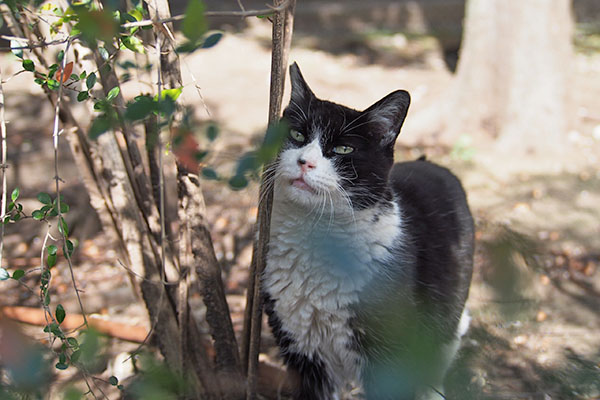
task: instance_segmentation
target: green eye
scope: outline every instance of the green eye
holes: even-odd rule
[[[290,136],[295,140],[299,142],[304,142],[305,140],[305,136],[301,133],[297,131],[292,129],[290,132]]]
[[[352,153],[354,150],[354,148],[350,146],[342,145],[341,145],[333,148],[333,152],[340,155],[343,155]]]

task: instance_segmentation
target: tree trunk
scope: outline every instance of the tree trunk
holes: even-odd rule
[[[482,134],[493,135],[498,151],[525,154],[532,151],[558,153],[565,143],[571,115],[569,90],[572,54],[571,36],[572,30],[571,0],[467,0],[465,26],[456,75],[448,93],[440,103],[416,117],[414,123],[408,125],[413,131],[449,143],[454,143],[461,134],[469,134],[475,136]]]

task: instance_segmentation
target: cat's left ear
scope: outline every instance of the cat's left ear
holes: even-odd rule
[[[391,93],[371,106],[363,112],[369,115],[369,119],[381,129],[381,137],[380,142],[382,146],[393,145],[399,133],[405,119],[410,103],[410,96],[408,92],[403,90],[399,90]]]
[[[290,67],[291,93],[291,100],[298,105],[303,104],[308,101],[315,96],[303,77],[298,65],[295,61]]]

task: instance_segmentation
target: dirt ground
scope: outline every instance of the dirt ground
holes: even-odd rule
[[[549,159],[540,154],[519,158],[495,154],[492,143],[474,146],[468,132],[451,147],[421,145],[417,133],[404,130],[398,141],[397,160],[411,159],[426,153],[429,159],[451,168],[463,181],[477,225],[476,271],[468,305],[474,318],[459,359],[448,380],[447,396],[454,399],[600,399],[600,54],[576,54],[573,88],[576,114],[573,129],[568,133],[569,145],[560,159]],[[240,33],[230,33],[213,49],[197,52],[182,61],[186,85],[182,100],[195,108],[197,118],[217,121],[222,132],[215,145],[213,161],[226,171],[240,154],[260,139],[266,122],[270,60],[268,26],[259,22]],[[336,55],[312,49],[307,38],[298,38],[289,61],[297,61],[317,96],[363,109],[397,88],[408,89],[413,99],[409,119],[441,95],[452,79],[434,43],[420,38],[418,43],[400,35],[381,37],[381,62],[342,52]],[[101,232],[64,143],[60,167],[74,236],[81,242],[76,255],[75,274],[86,311],[113,320],[149,326],[143,305],[132,292],[109,238]],[[25,208],[34,206],[36,192],[52,190],[51,109],[24,73],[4,83],[9,126],[9,187],[20,186]],[[256,211],[256,185],[237,193],[222,185],[206,182],[205,193],[209,220],[219,260],[223,267],[236,331],[241,329],[246,279],[251,252],[251,233]],[[11,268],[34,267],[38,261],[44,233],[32,220],[16,228],[8,227],[4,242],[4,264]],[[137,346],[110,339],[104,366],[98,368],[97,375],[106,379],[113,374],[124,380],[130,372],[123,356]],[[62,303],[68,312],[79,312],[66,266],[59,262],[53,301]],[[0,283],[1,305],[38,305],[37,297],[9,281]],[[19,64],[7,54],[0,60],[4,80],[19,70]],[[276,351],[267,329],[264,335],[264,357],[277,363]],[[59,383],[64,384],[77,377],[69,370],[60,374]],[[41,328],[24,327],[33,338],[44,338]],[[392,63],[394,51],[414,62]],[[127,85],[124,92],[132,96],[139,87]],[[196,313],[202,314],[201,300],[194,298]],[[118,398],[116,393],[107,388],[109,398]],[[36,286],[33,276],[25,281]],[[193,84],[195,78],[202,97]]]

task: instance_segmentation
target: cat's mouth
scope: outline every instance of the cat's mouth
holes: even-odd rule
[[[307,183],[305,181],[301,175],[299,178],[294,179],[291,181],[291,185],[297,188],[313,193],[314,189]]]

